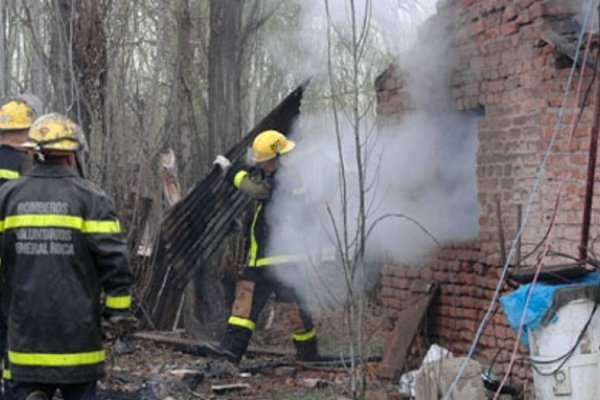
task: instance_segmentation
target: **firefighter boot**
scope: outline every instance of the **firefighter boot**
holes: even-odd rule
[[[241,327],[229,325],[225,335],[217,345],[223,355],[217,358],[222,358],[236,364],[240,361],[245,352],[253,332]]]
[[[316,337],[313,337],[308,340],[304,341],[300,341],[294,340],[294,344],[296,348],[296,357],[298,361],[305,362],[314,362],[321,361],[322,359],[318,352],[317,340]]]
[[[226,360],[235,364],[239,363],[241,357],[237,355],[225,348],[219,343],[211,342],[205,342],[202,351],[200,355],[205,357],[222,360]]]

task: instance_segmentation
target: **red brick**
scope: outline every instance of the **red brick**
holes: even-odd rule
[[[380,90],[382,91],[377,91],[376,95],[377,101],[378,103],[387,102],[389,99],[389,92],[386,90]]]
[[[569,4],[569,2],[553,1],[547,1],[537,3],[542,7],[542,16],[559,16],[568,15],[572,14],[574,10],[572,4]]]
[[[516,21],[512,21],[502,25],[502,34],[508,36],[512,35],[518,32],[519,30],[519,25]]]
[[[581,138],[585,138],[589,137],[591,133],[591,129],[588,127],[584,126],[580,126],[575,129],[574,136],[576,138],[580,137]]]
[[[520,11],[518,18],[516,19],[516,23],[522,26],[528,24],[532,22],[532,18],[531,13],[529,10],[525,10],[521,12]]]
[[[511,4],[506,7],[503,14],[502,19],[504,23],[509,22],[514,20],[517,18],[518,14],[515,4]]]
[[[430,280],[434,279],[433,278],[433,272],[430,268],[426,268],[424,267],[420,269],[420,273],[419,277],[423,279]]]
[[[480,19],[471,26],[469,30],[469,34],[472,36],[476,36],[482,33],[485,29],[484,20]]]
[[[522,8],[528,8],[531,4],[535,2],[537,0],[519,0],[518,3]]]
[[[542,29],[549,27],[537,19],[549,13],[550,7],[544,11],[541,0],[455,0],[461,5],[469,4],[469,9],[463,9],[457,24],[459,31],[456,70],[451,80],[453,99],[458,109],[467,110],[481,103],[485,108],[485,115],[479,121],[477,165],[476,169],[480,215],[480,231],[476,240],[467,244],[455,243],[433,255],[418,268],[404,268],[401,274],[394,272],[386,275],[382,297],[386,308],[396,310],[406,305],[407,285],[415,279],[432,277],[440,283],[441,291],[433,306],[430,330],[432,340],[448,347],[456,354],[466,351],[494,293],[500,271],[498,236],[494,200],[495,193],[501,194],[506,237],[513,238],[516,228],[516,203],[525,204],[530,188],[555,125],[569,71],[554,69],[555,56],[550,45],[537,46]],[[580,211],[582,204],[593,107],[586,107],[572,143],[568,139],[568,126],[579,107],[572,98],[564,116],[555,149],[559,152],[548,167],[539,201],[533,211],[524,241],[534,243],[542,237],[554,204],[558,182],[566,172],[569,182],[556,227],[555,249],[562,251],[577,245]],[[515,335],[507,325],[502,312],[497,313],[480,341],[484,355],[489,349],[510,348]],[[378,100],[391,103],[386,110],[397,114],[406,107],[399,95],[377,93]],[[595,226],[600,226],[600,202],[595,207]],[[526,370],[519,370],[516,376],[527,375]],[[572,169],[565,168],[570,158]],[[600,183],[596,193],[600,197]]]
[[[400,310],[404,307],[402,307],[402,303],[400,300],[393,298],[386,298],[382,300],[382,301],[385,307],[393,308],[399,310]]]

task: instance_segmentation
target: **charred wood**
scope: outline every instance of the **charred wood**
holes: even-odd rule
[[[152,274],[149,285],[144,288],[143,300],[149,312],[149,318],[157,329],[164,330],[172,328],[184,289],[191,276],[206,264],[207,260],[214,254],[230,231],[235,219],[251,206],[251,199],[236,191],[229,183],[224,182],[219,169],[215,168],[206,176],[185,196],[171,208],[167,212],[161,226],[161,230],[153,253]],[[289,134],[300,112],[300,105],[304,88],[308,82],[306,82],[291,93],[278,105],[252,130],[225,155],[235,164],[243,164],[248,148],[257,134],[268,129],[275,129],[285,134]]]

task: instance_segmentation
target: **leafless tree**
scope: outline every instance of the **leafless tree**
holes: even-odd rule
[[[345,337],[348,343],[350,382],[350,389],[355,399],[364,399],[367,387],[365,362],[368,357],[365,313],[368,285],[368,261],[366,257],[369,236],[374,227],[383,219],[392,217],[378,215],[372,199],[376,198],[378,158],[375,154],[377,138],[373,115],[374,94],[372,87],[375,77],[380,71],[374,71],[372,61],[373,55],[368,52],[374,48],[376,29],[373,13],[374,4],[372,0],[357,1],[349,0],[345,1],[349,22],[346,26],[336,22],[332,15],[331,1],[325,0],[325,6],[328,19],[327,27],[328,45],[328,73],[329,93],[327,101],[331,109],[334,122],[339,162],[340,205],[339,215],[333,215],[336,211],[328,209],[337,255],[345,285],[345,296],[343,300]],[[345,151],[343,143],[352,143],[350,152]],[[417,221],[407,218],[411,222],[428,233]],[[393,217],[406,218],[399,213]],[[348,129],[342,121],[350,123]],[[398,6],[402,7],[405,3],[399,1]]]

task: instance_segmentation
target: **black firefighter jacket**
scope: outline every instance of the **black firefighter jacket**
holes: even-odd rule
[[[0,186],[4,183],[11,180],[17,179],[31,166],[31,162],[26,153],[7,145],[0,145]]]
[[[103,192],[90,182],[74,175],[72,171],[64,166],[52,164],[37,164],[20,179],[6,183],[0,189],[0,274],[3,286],[3,308],[8,320],[8,358],[12,377],[15,381],[57,383],[77,383],[95,380],[103,375],[104,354],[100,324],[102,311],[101,292],[105,294],[105,311],[124,312],[130,308],[132,277],[129,268],[126,246],[121,237],[120,226],[113,207]]]
[[[304,186],[297,175],[290,176],[286,175],[284,179],[276,180],[274,176],[266,176],[260,168],[254,167],[246,169],[235,166],[227,172],[225,179],[232,183],[236,188],[253,198],[256,202],[253,219],[250,228],[250,244],[248,260],[248,267],[252,268],[283,264],[304,262],[308,259],[302,250],[298,238],[278,238],[276,247],[271,246],[272,225],[273,221],[269,221],[269,210],[273,207],[272,203],[274,192],[282,195],[278,198],[286,203],[286,207],[290,209],[287,215],[292,216],[302,215],[303,204]],[[290,225],[286,231],[293,231],[299,221],[286,221],[286,225]]]

